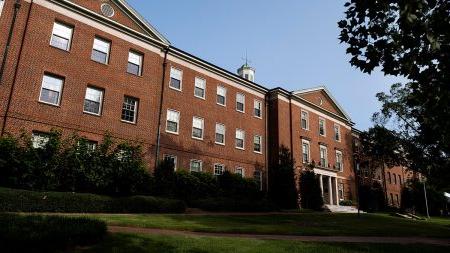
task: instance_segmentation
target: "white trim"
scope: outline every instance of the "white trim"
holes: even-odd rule
[[[183,84],[183,70],[179,68],[172,66],[171,67],[169,77],[169,88],[170,88],[177,91],[182,92]],[[180,88],[178,89],[176,88],[171,85],[172,75],[172,70],[179,71],[180,73]],[[175,77],[174,79],[176,79]]]
[[[85,95],[83,102],[87,101],[86,100],[86,97],[88,89],[96,90],[101,92],[100,101],[99,100],[100,105],[99,108],[99,112],[97,113],[90,112],[86,111],[84,107],[84,102],[83,104],[83,112],[89,114],[91,114],[97,116],[101,116],[102,114],[103,105],[104,95],[104,89],[103,89],[88,85],[86,88]]]
[[[253,145],[254,146],[255,146],[255,137],[259,137],[260,141],[260,150],[262,151],[255,151],[255,150],[253,146],[253,151],[254,153],[258,154],[262,154],[263,152],[263,137],[261,135],[255,134],[253,140]]]
[[[303,130],[305,130],[309,131],[310,129],[310,123],[309,112],[305,110],[301,109],[300,122],[301,123],[300,126]],[[306,128],[303,128],[302,123],[303,118],[301,117],[303,117],[303,113],[306,113]]]
[[[245,168],[241,167],[242,166],[237,166],[235,169],[235,174],[241,175],[243,179],[244,177],[245,179]],[[238,173],[236,172],[240,169],[242,173]]]
[[[342,137],[341,128],[339,124],[334,123],[333,129],[334,131],[334,138],[333,138],[336,142],[340,142],[342,141]],[[338,129],[339,140],[336,140],[336,126]]]
[[[262,101],[258,99],[254,99],[254,102],[253,115],[255,118],[262,119],[263,111],[263,103]],[[255,115],[255,109],[258,109],[255,106],[256,103],[260,104],[260,116]]]
[[[172,109],[167,109],[166,112],[166,124],[165,131],[168,133],[172,134],[179,135],[180,127],[181,113],[179,111]],[[168,117],[169,111],[174,112],[178,114],[178,122],[176,122],[177,124],[177,131],[175,132],[168,130],[168,124],[167,124],[169,120],[168,121]]]
[[[223,173],[224,173],[226,169],[224,168],[226,168],[224,164],[218,163],[214,163],[213,166],[213,175],[218,176],[223,175]],[[222,172],[221,174],[217,174],[216,171],[216,166],[218,166],[222,167]]]
[[[226,140],[226,128],[225,124],[216,122],[215,127],[215,136],[214,134],[215,144],[216,144],[220,145],[225,146]],[[224,129],[224,133],[223,134],[224,138],[223,139],[223,143],[217,142],[216,139],[217,129],[217,125],[222,125]]]
[[[227,95],[228,91],[226,87],[222,85],[218,84],[220,85],[217,85],[216,90],[216,104],[221,106],[226,107],[227,103]],[[225,93],[224,100],[224,104],[221,104],[217,102],[217,97],[219,96],[218,91],[219,91],[219,87],[224,89]]]
[[[325,161],[325,165],[321,164],[321,167],[326,168],[328,168],[329,163],[328,154],[328,150],[327,146],[321,145],[319,145],[319,161],[320,163],[322,158],[321,155],[322,150],[325,150],[325,158],[324,156]]]
[[[40,92],[38,101],[45,104],[59,107],[61,105],[62,95],[65,83],[65,79],[64,77],[60,77],[49,73],[44,73],[41,83]],[[61,82],[61,86],[59,92],[58,90],[59,95],[58,97],[58,101],[56,104],[41,100],[42,94],[42,90],[44,89],[43,84],[44,86],[44,78],[47,77],[48,77],[60,80]],[[55,93],[55,90],[51,90],[54,91]]]
[[[319,135],[323,137],[326,137],[327,135],[327,131],[326,127],[327,129],[326,119],[325,119],[321,117],[319,117],[319,125],[318,123],[319,129],[318,128],[319,132]],[[321,129],[320,123],[323,122],[323,127],[324,133],[323,136],[320,132],[320,127]]]
[[[335,177],[339,178],[341,177],[338,177],[336,172],[332,172],[318,168],[314,168],[314,173],[319,175],[331,177]]]
[[[192,124],[192,128],[191,131],[192,129],[191,135],[192,139],[201,140],[205,139],[204,138],[204,133],[205,129],[204,118],[199,117],[197,116],[193,116]],[[194,134],[194,121],[196,120],[200,120],[201,122],[201,126],[202,136],[200,137],[195,137]]]
[[[303,158],[304,151],[303,146],[303,144],[307,144],[308,146],[308,163],[311,163],[311,148],[310,141],[303,139],[302,140],[302,163],[306,163],[305,162]]]
[[[239,92],[237,93],[236,94],[236,100],[235,109],[236,111],[241,113],[245,113],[246,99],[246,97],[244,93]],[[239,95],[243,96],[243,109],[242,111],[238,109],[238,97]]]
[[[0,18],[2,13],[2,12],[4,4],[5,4],[5,0],[0,0]]]
[[[235,136],[234,141],[235,139],[235,148],[239,150],[245,150],[245,142],[246,134],[244,130],[237,128],[236,129]],[[243,134],[243,147],[238,147],[237,144],[236,140],[238,139],[236,135],[237,135],[238,131],[241,131]]]
[[[206,100],[206,91],[207,83],[205,78],[199,77],[196,76],[194,80],[194,97],[204,100]],[[195,88],[200,88],[198,87],[197,86],[197,80],[201,80],[204,81],[204,85],[203,92],[204,96],[203,97],[199,96],[198,97],[195,93]]]
[[[335,156],[336,160],[336,165],[338,161],[337,162],[338,154],[341,156],[341,160],[340,163],[341,167],[339,168],[339,172],[343,172],[344,170],[344,161],[343,152],[342,152],[338,150],[336,150],[335,154],[336,158]]]

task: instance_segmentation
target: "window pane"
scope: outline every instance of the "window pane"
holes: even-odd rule
[[[92,53],[91,59],[97,62],[103,63],[107,63],[107,53],[102,52],[95,50],[93,50]]]
[[[135,75],[140,75],[140,66],[129,62],[127,66],[127,72]]]
[[[221,105],[225,105],[225,97],[220,95],[217,95],[217,103]]]
[[[132,63],[136,65],[140,66],[142,62],[142,55],[132,52],[129,52],[129,57],[128,62]]]
[[[44,75],[42,85],[41,93],[40,97],[40,101],[56,105],[59,105],[60,100],[60,96],[63,84],[63,79],[58,78],[46,75]]]
[[[51,42],[50,44],[53,46],[63,50],[69,50],[69,40],[58,36],[56,35],[52,35]]]
[[[106,41],[96,38],[95,37],[94,42],[93,49],[100,52],[107,53],[105,54],[109,53],[110,43]]]
[[[196,87],[195,88],[195,96],[203,98],[205,97],[205,93],[204,89],[203,89]]]
[[[177,79],[173,78],[171,78],[170,86],[173,88],[180,90],[181,88],[181,81]]]

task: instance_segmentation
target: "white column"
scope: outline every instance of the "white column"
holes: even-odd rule
[[[320,183],[321,193],[322,199],[324,196],[323,181],[323,177],[321,174],[320,176]]]
[[[332,181],[330,176],[328,176],[328,181],[329,189],[328,187],[329,191],[328,189],[329,197],[329,201],[330,205],[333,205],[333,195],[332,191],[333,193],[332,186]]]
[[[340,205],[339,201],[340,203],[339,195],[338,182],[337,177],[333,178],[335,179],[335,187],[336,193],[335,191],[336,197],[336,201],[338,207]]]

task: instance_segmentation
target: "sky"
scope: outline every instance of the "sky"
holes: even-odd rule
[[[345,54],[345,45],[339,43],[337,22],[343,18],[345,0],[229,0],[223,1],[201,0],[127,0],[130,4],[176,47],[223,68],[235,73],[242,64],[247,53],[251,65],[256,69],[256,82],[268,88],[282,87],[287,90],[298,90],[322,85],[326,86],[355,123],[356,128],[364,130],[372,126],[371,115],[380,109],[380,104],[375,97],[376,93],[389,90],[390,85],[403,80],[393,77],[386,77],[378,70],[370,75],[362,73],[348,63],[349,56]]]

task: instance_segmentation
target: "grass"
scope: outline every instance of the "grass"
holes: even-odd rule
[[[364,214],[359,217],[354,214],[305,213],[296,215],[239,216],[181,215],[122,215],[90,214],[89,217],[95,218],[106,222],[110,225],[139,227],[204,232],[245,233],[270,234],[291,235],[354,236],[397,236],[401,237],[416,236],[446,238],[450,238],[450,223],[449,219],[433,219],[430,221],[414,221],[390,216],[386,214]]]
[[[223,238],[203,237],[173,236],[142,235],[128,234],[115,234],[107,237],[105,241],[91,248],[76,250],[70,253],[105,253],[109,252],[120,253],[154,253],[158,252],[171,253],[223,253],[227,252],[240,253],[316,253],[326,252],[331,253],[422,253],[427,252],[440,253],[449,252],[450,248],[442,247],[421,245],[365,244],[322,243],[307,243],[292,241],[264,240],[250,239]]]

